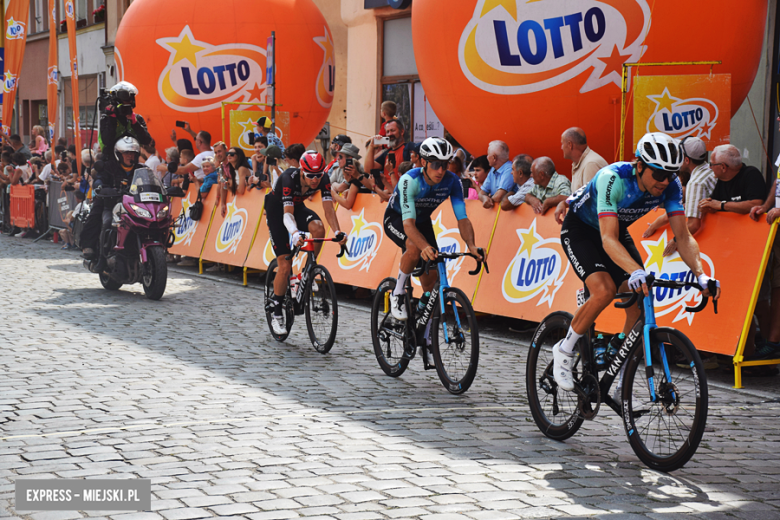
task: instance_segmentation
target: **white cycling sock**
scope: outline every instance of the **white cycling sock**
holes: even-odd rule
[[[575,332],[570,325],[567,335],[559,349],[560,351],[569,355],[573,355],[576,343],[583,335]]]
[[[406,283],[410,275],[410,274],[403,273],[400,269],[397,279],[397,283],[395,288],[392,295],[404,295],[406,288]]]

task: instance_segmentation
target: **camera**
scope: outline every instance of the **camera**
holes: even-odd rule
[[[277,160],[276,158],[268,157],[267,158],[265,162],[270,166],[276,166],[277,164]]]
[[[99,92],[99,99],[98,103],[99,111],[103,114],[106,110],[107,106],[111,104],[110,96],[108,92],[105,88],[101,88]]]
[[[353,158],[351,157],[347,157],[345,163],[346,166],[353,166]]]
[[[60,159],[64,161],[67,161],[68,159],[68,152],[66,151],[64,151],[60,153]]]

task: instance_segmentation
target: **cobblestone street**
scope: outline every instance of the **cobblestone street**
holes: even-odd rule
[[[679,518],[692,515],[704,518],[780,519],[780,393],[746,379],[744,392],[730,389],[731,379],[722,377],[711,383],[708,425],[702,444],[688,466],[669,475],[648,470],[630,449],[621,421],[607,407],[564,444],[546,439],[533,423],[525,395],[526,343],[512,342],[492,334],[482,338],[478,377],[465,396],[449,395],[433,371],[425,372],[417,358],[399,380],[383,375],[372,352],[367,309],[342,301],[337,342],[328,356],[312,349],[302,316],[286,343],[275,342],[268,333],[261,292],[178,268],[170,272],[166,294],[160,302],[147,301],[139,284],[109,293],[83,268],[77,253],[61,251],[58,245],[0,236],[0,276],[3,298],[0,366],[0,517],[57,520],[86,517],[131,520],[219,518],[278,519],[305,517],[350,520],[381,518],[461,519],[564,518]],[[15,512],[14,481],[19,478],[151,478],[153,512]]]

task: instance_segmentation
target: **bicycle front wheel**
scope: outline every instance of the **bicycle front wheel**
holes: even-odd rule
[[[438,304],[431,324],[431,345],[438,375],[443,385],[450,393],[458,395],[467,391],[473,382],[477,372],[479,357],[479,337],[475,314],[470,302],[462,290],[455,288],[449,288],[443,292],[444,304],[444,314]]]
[[[409,360],[403,357],[406,340],[406,324],[395,320],[392,316],[389,305],[389,296],[396,287],[396,279],[389,277],[383,280],[379,285],[372,304],[371,317],[371,334],[374,352],[380,367],[388,376],[397,377],[403,374],[409,364]]]
[[[313,346],[319,352],[324,354],[330,351],[334,343],[337,331],[338,321],[338,307],[334,283],[327,269],[320,265],[314,265],[311,277],[307,283],[305,313],[308,332]]]
[[[627,363],[622,391],[625,429],[632,448],[638,457],[650,468],[665,472],[676,470],[688,462],[697,450],[705,430],[708,404],[708,395],[706,377],[701,359],[694,346],[684,334],[672,328],[657,328],[651,339],[652,379],[656,402],[651,401],[650,381],[646,373],[644,341],[638,342]],[[665,377],[664,357],[669,367],[670,378]]]
[[[288,336],[293,324],[294,319],[294,315],[291,303],[286,296],[284,302],[285,308],[284,310],[285,318],[286,333],[281,335],[274,333],[272,326],[272,312],[267,305],[274,293],[274,282],[278,268],[277,260],[274,259],[269,266],[265,276],[265,301],[266,305],[265,309],[269,330],[276,341],[284,341]]]
[[[584,420],[579,411],[579,399],[576,393],[563,390],[555,382],[553,372],[553,357],[552,348],[560,340],[565,338],[572,320],[572,314],[560,311],[548,315],[536,329],[528,354],[526,372],[526,385],[529,404],[534,420],[542,433],[551,439],[562,441],[574,435],[581,426]],[[579,341],[576,348],[580,351],[573,368],[574,379],[580,380],[582,372],[581,363],[582,358],[581,351],[583,341]]]

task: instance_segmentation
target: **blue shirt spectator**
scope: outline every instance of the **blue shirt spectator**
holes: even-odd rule
[[[479,198],[482,202],[484,207],[488,209],[501,202],[507,192],[512,191],[515,184],[512,172],[512,164],[509,157],[509,149],[507,144],[502,141],[491,141],[488,147],[487,156],[488,162],[491,168],[484,182],[480,187],[479,194]]]

